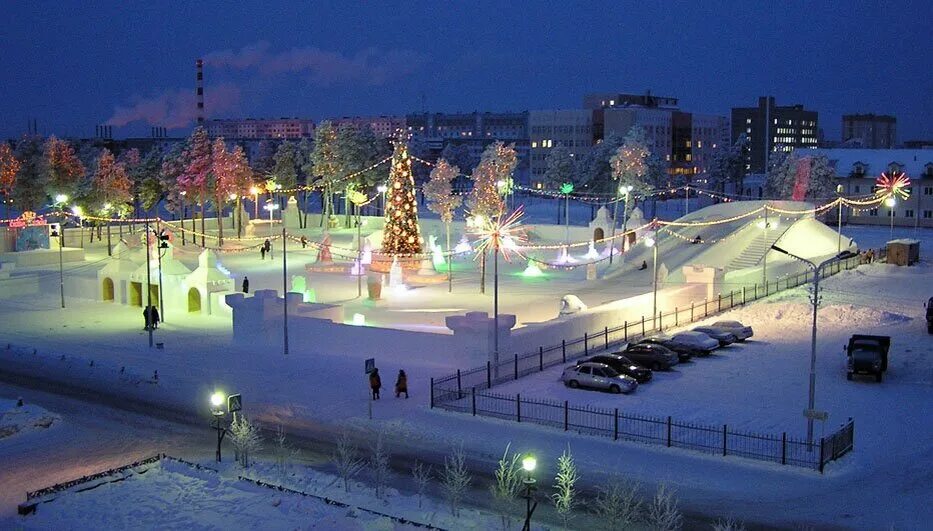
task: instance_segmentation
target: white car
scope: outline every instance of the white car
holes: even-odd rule
[[[673,335],[669,341],[674,344],[700,351],[711,352],[721,346],[719,341],[701,332],[685,331]]]
[[[746,340],[754,335],[752,327],[743,325],[743,324],[737,321],[729,320],[719,321],[712,324],[711,326],[729,331],[731,333],[736,336],[737,340],[741,342]]]
[[[586,387],[608,390],[613,393],[630,393],[638,387],[638,382],[632,377],[620,374],[609,366],[601,363],[587,362],[578,365],[569,367],[564,370],[561,379],[565,385],[571,388]]]

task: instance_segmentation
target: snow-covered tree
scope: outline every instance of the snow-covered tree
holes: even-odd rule
[[[47,176],[44,170],[45,159],[42,138],[34,135],[26,135],[17,143],[14,153],[15,158],[19,163],[19,167],[15,177],[15,185],[13,189],[13,201],[19,211],[36,210],[45,204]]]
[[[93,196],[96,201],[94,206],[99,213],[109,216],[114,211],[126,206],[131,199],[131,191],[132,185],[124,167],[121,163],[117,162],[113,154],[105,147],[100,153],[92,179]]]
[[[370,454],[367,465],[372,479],[376,498],[381,499],[385,499],[385,488],[390,474],[389,465],[389,457],[386,452],[383,433],[379,432],[370,450]]]
[[[618,188],[612,185],[616,182],[613,178],[610,160],[617,152],[619,147],[623,145],[625,138],[617,133],[612,133],[587,152],[579,161],[576,168],[579,175],[579,181],[588,192],[610,194],[614,193]]]
[[[721,193],[725,192],[727,183],[733,185],[737,193],[742,193],[745,170],[745,152],[747,144],[744,134],[735,144],[721,144],[713,153],[707,166],[707,180],[711,188]]]
[[[273,170],[275,163],[274,157],[277,151],[277,146],[275,141],[268,139],[262,139],[258,145],[255,158],[251,163],[252,167],[258,172],[266,176]]]
[[[712,524],[713,531],[745,531],[745,526],[742,522],[730,517],[725,519],[721,518]]]
[[[665,485],[660,483],[656,494],[647,507],[646,522],[651,530],[656,531],[675,531],[681,529],[683,525],[683,516],[678,507],[678,503],[674,492]]]
[[[228,159],[232,190],[236,195],[236,206],[237,236],[242,237],[242,211],[241,200],[243,195],[248,193],[253,184],[254,172],[250,166],[246,155],[242,147],[237,145],[229,155]]]
[[[516,501],[522,485],[520,455],[516,453],[510,453],[510,443],[509,443],[498,463],[495,473],[495,483],[491,485],[491,489],[493,497],[493,507],[500,516],[502,520],[503,529],[510,529],[513,512],[516,508]]]
[[[12,193],[21,164],[15,157],[12,149],[9,143],[2,141],[0,144],[0,192],[3,196],[3,201],[5,205],[5,217],[9,219],[9,209],[10,197]]]
[[[337,153],[337,130],[330,121],[322,121],[315,130],[315,139],[309,162],[305,166],[307,174],[314,176],[312,184],[321,189],[322,199],[322,212],[321,225],[325,225],[334,212],[333,198],[334,188],[342,170]]]
[[[561,184],[569,182],[575,185],[580,185],[579,178],[575,171],[575,160],[568,147],[563,146],[557,146],[550,150],[545,160],[545,171],[543,175],[543,183],[545,188],[549,190],[555,191],[559,190]]]
[[[274,162],[273,167],[270,173],[277,183],[285,189],[289,189],[293,188],[297,185],[298,173],[300,162],[300,157],[296,144],[286,140],[280,144],[273,158]]]
[[[211,176],[212,163],[211,158],[212,146],[206,130],[199,125],[194,130],[188,140],[184,158],[187,165],[184,172],[179,178],[178,185],[190,200],[196,197],[201,207],[201,246],[206,246],[205,234],[206,230],[205,221],[208,192]]]
[[[412,468],[412,478],[415,483],[418,497],[419,510],[422,506],[422,501],[429,485],[433,477],[433,471],[432,467],[416,459],[415,464]]]
[[[441,478],[442,486],[451,510],[451,514],[455,517],[459,517],[461,504],[472,479],[466,467],[465,455],[462,445],[453,449],[451,455],[445,457],[445,463]]]
[[[210,187],[215,207],[218,230],[218,245],[223,245],[223,208],[232,193],[237,192],[236,173],[237,169],[233,154],[228,151],[223,138],[218,138],[213,141],[211,156]]]
[[[488,220],[496,218],[503,211],[505,204],[498,183],[507,183],[511,182],[513,171],[517,162],[514,144],[507,146],[500,141],[496,141],[485,148],[479,163],[472,172],[473,187],[467,200],[467,205],[471,216],[480,216]],[[481,255],[481,267],[480,292],[485,294],[486,260],[486,252]]]
[[[333,461],[337,469],[338,474],[344,485],[345,492],[350,493],[350,483],[362,469],[364,466],[364,459],[360,457],[347,432],[343,432],[337,439],[335,452],[333,456]]]
[[[248,468],[250,464],[250,456],[262,449],[262,439],[260,429],[258,425],[252,423],[245,415],[240,414],[235,422],[231,423],[229,431],[232,443],[234,446],[239,464],[244,468]]]
[[[768,172],[765,188],[768,196],[776,199],[797,200],[808,200],[828,198],[834,195],[836,183],[836,175],[827,158],[822,155],[814,156],[795,152],[776,162],[775,166]]]
[[[462,204],[462,196],[453,194],[452,182],[460,172],[459,167],[451,166],[445,159],[439,159],[430,174],[429,180],[423,187],[423,192],[427,200],[427,206],[429,210],[439,215],[441,221],[445,224],[446,236],[447,268],[449,291],[453,290],[452,287],[450,225],[453,220],[455,211]]]
[[[555,478],[555,491],[551,497],[554,503],[556,511],[560,517],[564,527],[567,527],[569,522],[573,515],[573,510],[577,503],[577,493],[574,487],[579,479],[578,472],[571,453],[568,447],[559,458],[557,464],[557,474]]]
[[[185,157],[186,149],[183,143],[176,143],[168,152],[163,155],[159,176],[160,187],[163,192],[166,203],[166,207],[169,211],[174,212],[183,219],[184,215],[184,202],[185,196],[181,195],[182,188],[179,183],[183,176],[187,165]]]
[[[460,168],[461,175],[458,175],[454,182],[454,188],[457,190],[466,190],[469,178],[466,176],[471,174],[478,161],[471,151],[469,146],[464,144],[455,144],[448,141],[442,151],[439,158],[446,160],[453,166]]]
[[[276,471],[280,477],[280,482],[284,483],[288,474],[289,468],[292,460],[298,452],[288,443],[285,430],[283,426],[279,424],[273,439],[273,460]]]
[[[73,145],[52,135],[45,144],[45,162],[44,167],[48,187],[47,194],[53,197],[58,194],[64,194],[71,197],[75,196],[79,185],[87,170],[76,154]]]
[[[591,505],[591,510],[597,517],[597,521],[601,529],[605,531],[621,531],[629,529],[640,520],[642,508],[642,502],[638,494],[638,485],[632,482],[624,482],[616,477],[612,477],[605,486],[601,487]]]

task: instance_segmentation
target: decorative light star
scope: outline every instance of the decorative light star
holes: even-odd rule
[[[491,250],[501,252],[504,258],[510,262],[511,253],[521,256],[520,247],[526,240],[525,228],[521,224],[521,219],[524,214],[522,206],[507,215],[500,210],[499,215],[489,220],[484,219],[482,224],[473,227],[471,232],[478,237],[475,250],[476,256],[480,256]]]
[[[573,192],[574,188],[574,187],[573,183],[567,182],[560,184],[560,193],[564,195],[568,195]]]
[[[911,190],[910,188],[911,184],[909,177],[903,172],[894,171],[889,174],[884,172],[876,180],[876,192],[880,195],[887,197],[897,197],[905,201],[910,196]]]

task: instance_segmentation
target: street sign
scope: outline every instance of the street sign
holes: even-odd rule
[[[375,364],[375,360],[374,358],[370,358],[365,360],[365,374],[369,374],[374,371],[376,367]]]
[[[804,417],[810,419],[815,420],[826,421],[828,418],[828,412],[816,410],[805,409],[803,412]]]
[[[228,412],[233,413],[237,412],[242,410],[242,402],[240,394],[236,394],[228,396]]]

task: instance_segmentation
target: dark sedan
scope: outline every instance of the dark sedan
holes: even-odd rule
[[[635,378],[640,384],[652,380],[652,371],[644,367],[640,366],[624,356],[616,354],[605,354],[593,356],[576,363],[578,364],[589,362],[606,364],[621,374]]]
[[[640,365],[656,370],[668,370],[679,362],[679,357],[677,353],[661,345],[649,344],[630,344],[624,352],[617,353],[622,355]]]
[[[668,338],[656,336],[642,339],[636,343],[641,344],[659,345],[675,352],[681,362],[688,361],[691,357],[705,355],[709,353],[705,351],[686,345],[677,343]]]

